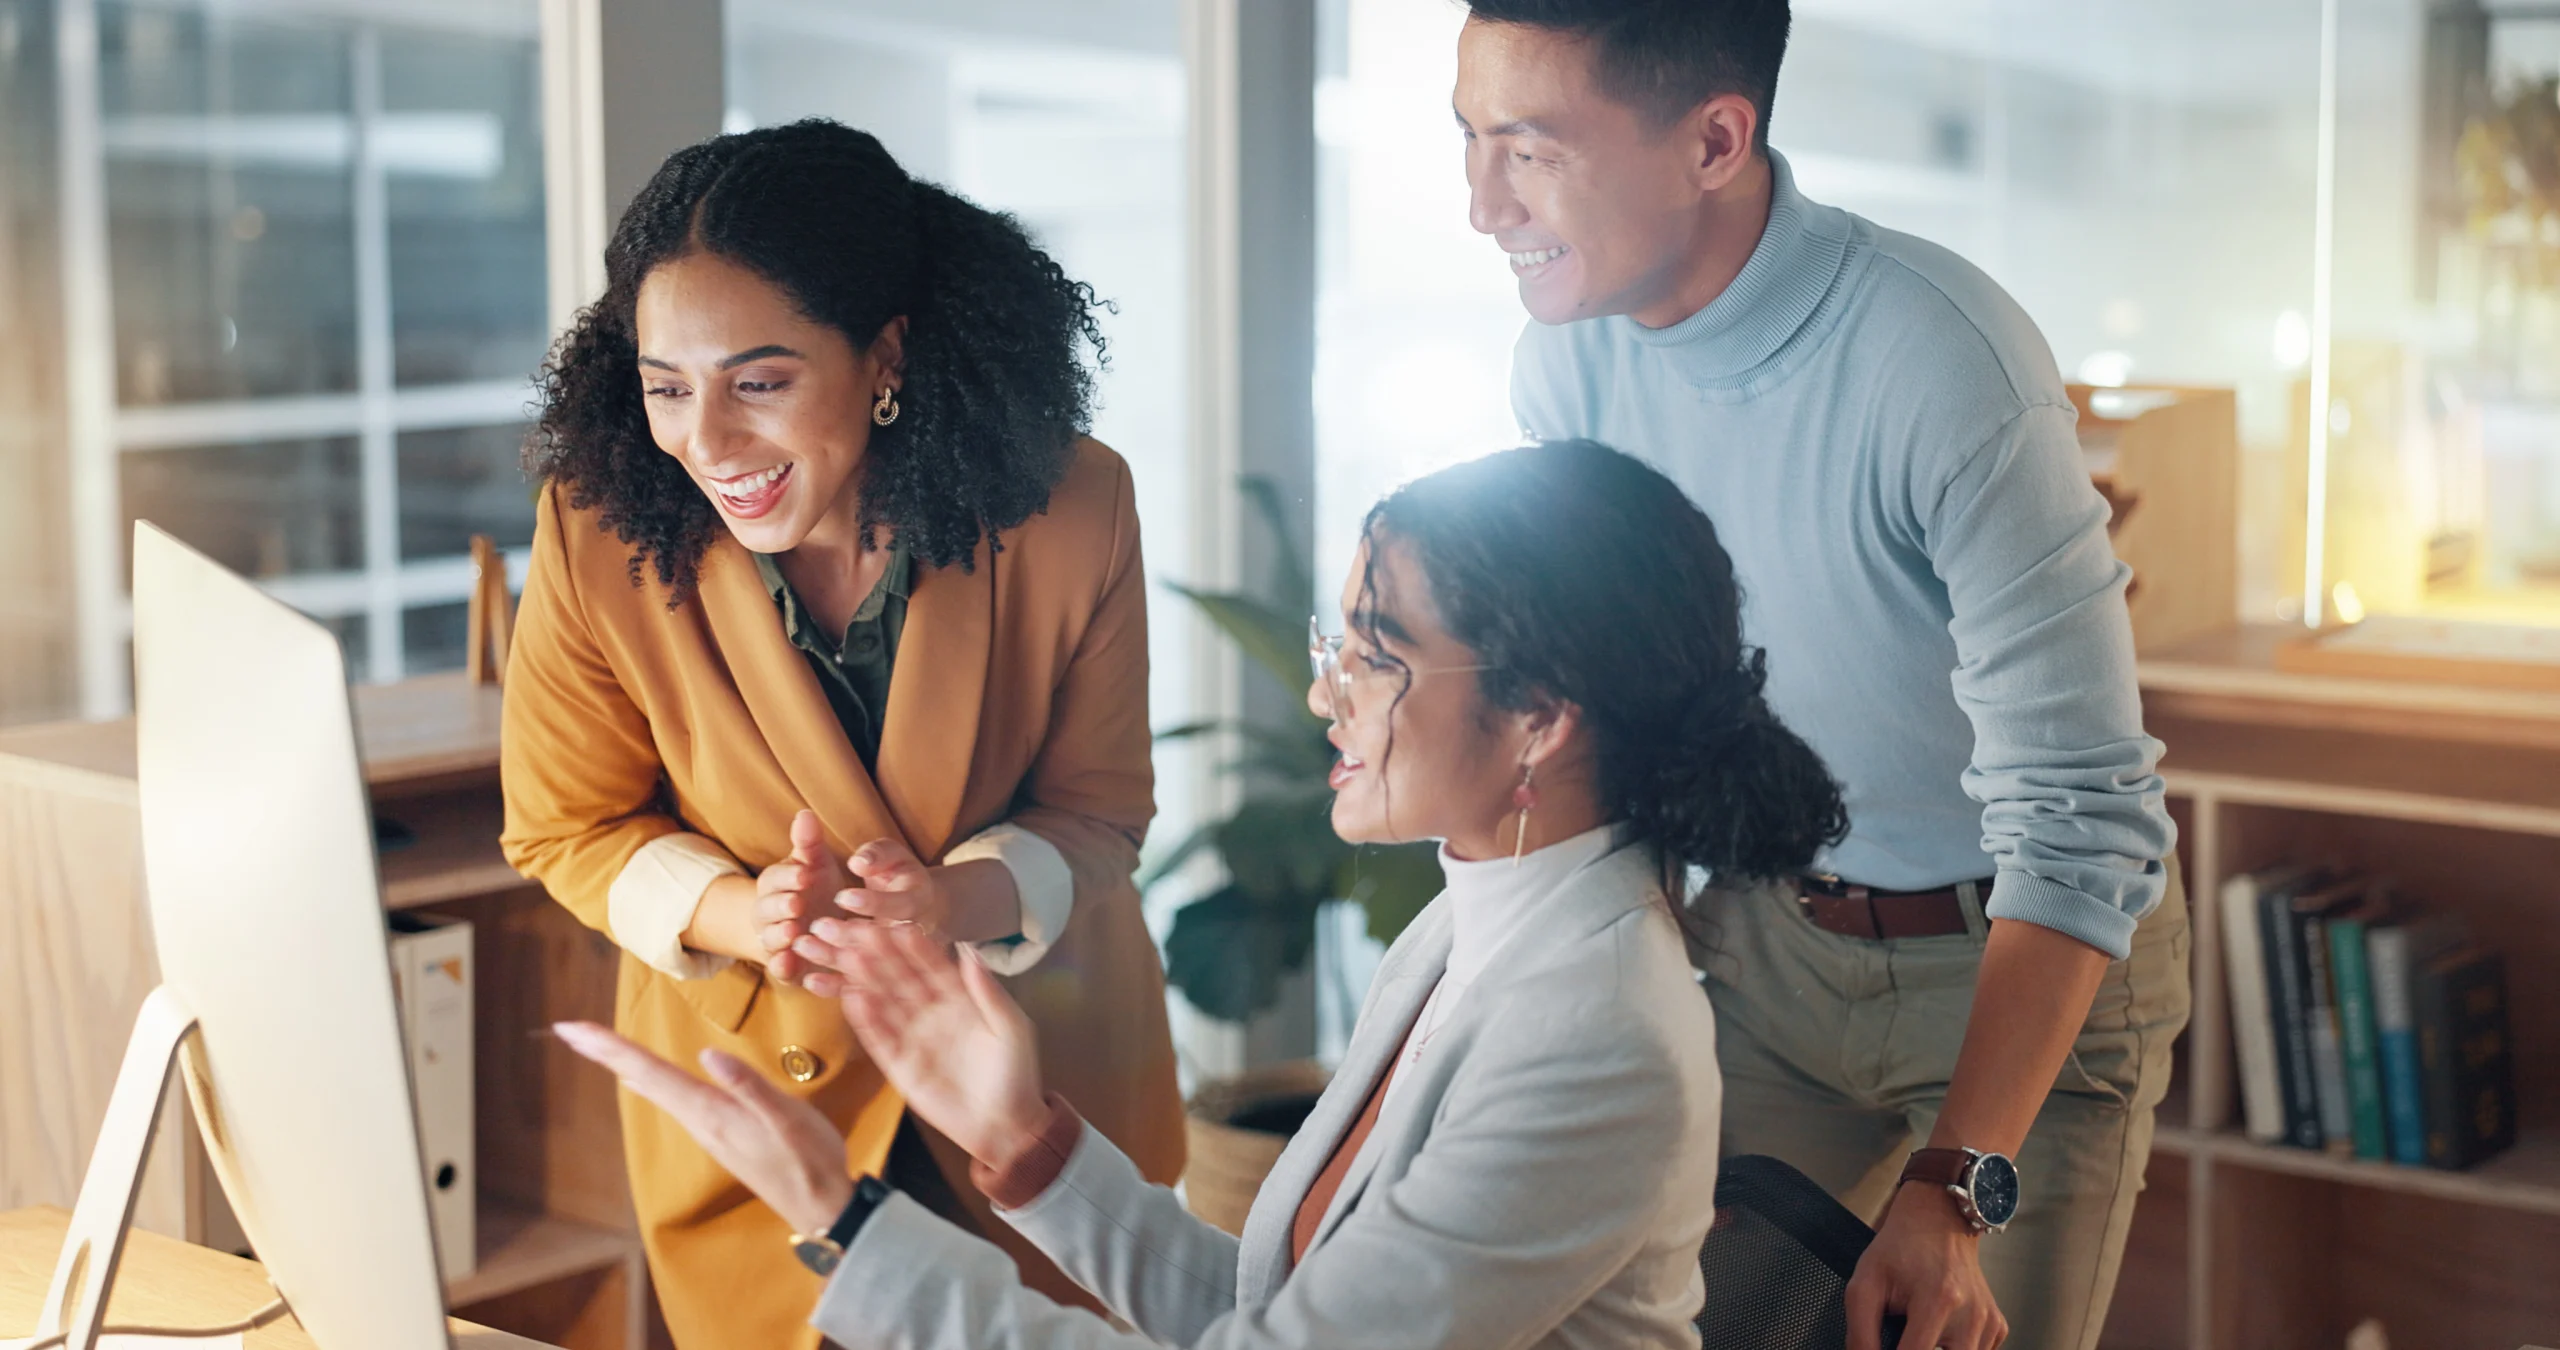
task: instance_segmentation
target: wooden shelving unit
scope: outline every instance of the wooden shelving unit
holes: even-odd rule
[[[2380,1319],[2395,1350],[2502,1350],[2560,1339],[2560,697],[2278,672],[2272,654],[2284,630],[2240,630],[2144,657],[2142,678],[2148,728],[2169,747],[2164,763],[2192,908],[2194,1011],[2157,1137],[2105,1343],[2112,1350],[2272,1350],[2338,1346],[2359,1320]],[[2391,877],[2422,903],[2458,913],[2507,958],[2522,1138],[2514,1150],[2462,1174],[2364,1161],[2253,1141],[2241,1134],[2218,904],[2225,877],[2290,859],[2330,859]]]
[[[631,1256],[633,1236],[629,1231],[584,1223],[501,1204],[484,1204],[479,1215],[479,1264],[471,1274],[447,1283],[447,1304],[457,1308],[479,1305],[565,1280],[620,1268]]]
[[[522,887],[525,881],[505,862],[497,843],[503,812],[494,793],[462,791],[422,797],[395,798],[381,802],[381,814],[416,832],[416,843],[384,853],[380,863],[384,905],[389,909],[406,909],[463,900]]]
[[[583,927],[505,864],[497,845],[502,813],[497,776],[498,692],[452,675],[356,690],[357,721],[375,813],[412,831],[415,841],[381,856],[385,908],[428,908],[469,919],[475,928],[478,1265],[447,1286],[448,1307],[472,1321],[575,1350],[640,1350],[652,1342],[654,1309],[622,1164],[615,1086],[540,1030],[565,1017],[610,1020],[618,955],[606,940]],[[0,1036],[26,1039],[26,1056],[0,1055],[0,1065],[32,1064],[35,1079],[16,1100],[40,1102],[46,1116],[27,1120],[7,1106],[23,1085],[0,1081],[0,1193],[68,1206],[131,1020],[155,978],[140,871],[132,725],[124,722],[0,731],[0,825],[27,833],[0,837],[0,851],[26,854],[26,866],[0,869],[10,900],[72,930],[64,951],[28,951],[28,969],[0,969],[0,980],[36,981],[36,1008],[66,960],[100,976],[83,984],[86,1006],[59,1006],[60,1025],[0,1028]],[[173,1235],[224,1246],[229,1220],[191,1133],[171,1118],[140,1222]]]
[[[2163,1126],[2155,1143],[2155,1152],[2185,1159],[2208,1158],[2239,1166],[2438,1198],[2497,1209],[2560,1216],[2560,1138],[2547,1130],[2524,1135],[2513,1150],[2468,1172],[2451,1172],[2335,1157],[2307,1150],[2259,1143],[2229,1129],[2204,1130],[2188,1126]]]

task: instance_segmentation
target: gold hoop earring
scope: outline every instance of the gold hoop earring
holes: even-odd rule
[[[1530,815],[1539,799],[1534,784],[1534,766],[1524,764],[1521,781],[1514,789],[1512,800],[1518,814],[1515,836],[1515,849],[1512,865],[1516,867],[1524,854],[1526,833]]]
[[[895,397],[895,389],[883,389],[877,399],[871,413],[872,420],[876,426],[886,427],[896,421],[902,410]]]

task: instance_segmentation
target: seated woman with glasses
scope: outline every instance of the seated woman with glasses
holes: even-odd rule
[[[1447,886],[1385,956],[1341,1069],[1263,1186],[1240,1241],[1191,1216],[1042,1083],[1030,1024],[971,951],[922,926],[827,920],[798,948],[909,1108],[966,1149],[999,1215],[1135,1331],[1027,1291],[1001,1253],[873,1178],[847,1178],[835,1128],[738,1060],[706,1052],[707,1083],[596,1026],[564,1024],[563,1037],[664,1109],[801,1231],[801,1257],[829,1277],[809,1319],[829,1339],[853,1347],[1692,1347],[1703,1296],[1697,1255],[1712,1218],[1720,1097],[1710,1006],[1689,968],[1674,910],[1693,865],[1725,878],[1791,872],[1843,831],[1843,805],[1821,762],[1763,703],[1760,654],[1742,645],[1733,569],[1709,520],[1652,468],[1591,442],[1560,442],[1506,451],[1417,480],[1372,509],[1342,598],[1347,635],[1316,639],[1311,708],[1333,720],[1332,824],[1351,842],[1440,839]]]

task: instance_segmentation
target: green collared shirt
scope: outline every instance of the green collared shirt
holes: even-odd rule
[[[780,611],[788,640],[804,653],[835,714],[866,768],[875,772],[896,650],[902,633],[913,574],[912,558],[902,540],[893,539],[882,578],[860,604],[840,639],[823,632],[787,582],[773,555],[753,554],[764,584]]]

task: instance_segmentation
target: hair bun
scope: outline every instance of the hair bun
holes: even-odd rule
[[[1660,722],[1671,733],[1630,745],[1644,761],[1638,771],[1648,790],[1629,794],[1630,816],[1672,852],[1730,875],[1755,878],[1780,875],[1800,868],[1846,832],[1847,821],[1837,785],[1819,759],[1779,719],[1764,699],[1765,657],[1753,648],[1740,664]],[[1806,812],[1805,802],[1819,803],[1822,809]]]

